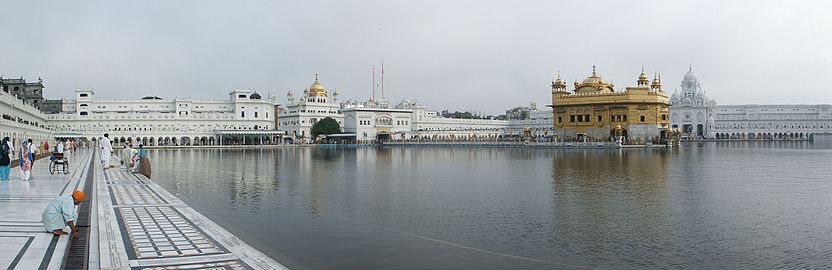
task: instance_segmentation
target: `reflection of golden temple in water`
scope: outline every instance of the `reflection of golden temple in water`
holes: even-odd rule
[[[552,204],[554,212],[556,235],[592,235],[601,243],[605,241],[618,241],[621,233],[636,234],[648,239],[669,233],[670,228],[663,227],[671,217],[671,185],[668,178],[668,168],[677,149],[640,149],[638,150],[618,150],[614,153],[593,150],[571,151],[555,151],[553,161],[553,200]],[[620,228],[618,224],[639,224],[639,227]],[[558,209],[572,209],[567,211],[562,211]]]

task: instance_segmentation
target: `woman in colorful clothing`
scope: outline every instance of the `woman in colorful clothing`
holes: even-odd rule
[[[24,181],[28,181],[31,176],[31,162],[29,150],[28,143],[24,141],[20,149],[20,159],[21,179]]]

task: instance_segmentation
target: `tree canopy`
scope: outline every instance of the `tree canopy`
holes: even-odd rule
[[[325,135],[342,133],[341,132],[340,126],[336,120],[330,117],[327,117],[317,122],[312,126],[311,131],[312,138],[316,138],[320,135]]]

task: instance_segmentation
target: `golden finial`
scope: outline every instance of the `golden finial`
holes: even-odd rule
[[[596,67],[597,66],[593,65],[592,70],[592,76],[596,76]]]

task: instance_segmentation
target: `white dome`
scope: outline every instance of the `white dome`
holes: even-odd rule
[[[687,81],[698,81],[698,79],[695,73],[694,73],[691,68],[684,76],[684,80]]]

